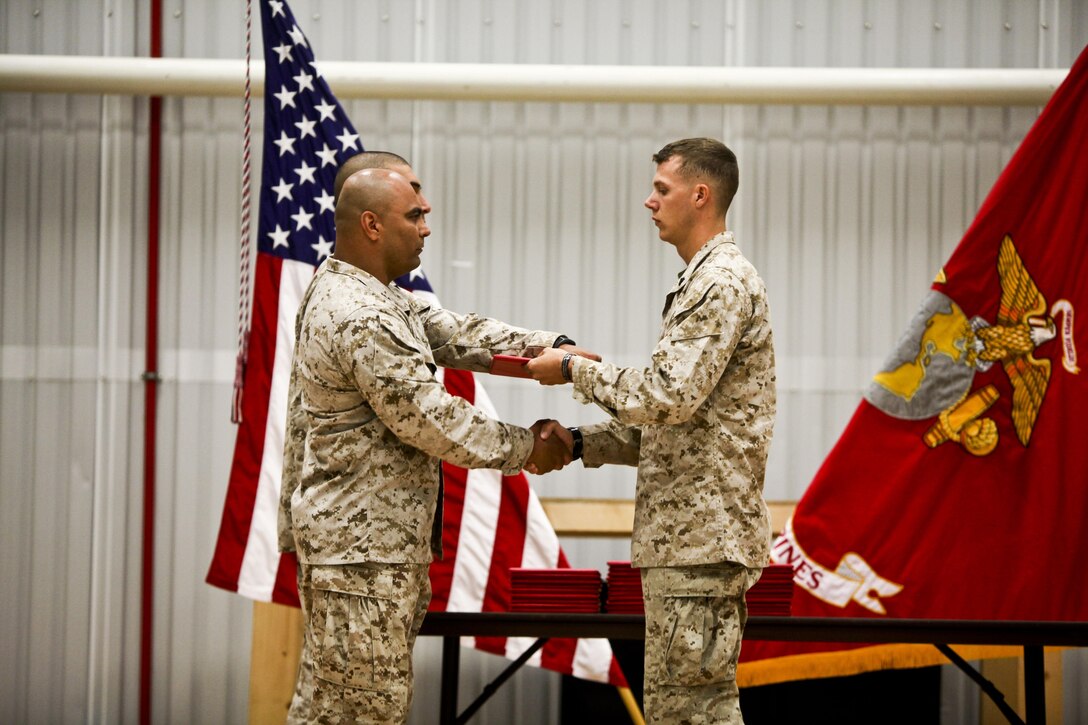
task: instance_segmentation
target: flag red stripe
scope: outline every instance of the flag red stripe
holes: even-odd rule
[[[433,561],[430,567],[430,577],[432,589],[432,599],[429,607],[429,611],[446,611],[452,586],[454,569],[458,550],[467,477],[467,470],[443,462],[443,485],[444,491],[442,544],[443,542],[443,559]]]
[[[288,606],[301,607],[297,587],[297,562],[294,553],[280,553],[272,597],[273,602]]]
[[[562,638],[560,639],[552,639],[547,642],[541,653],[541,666],[547,669],[551,669],[570,674],[572,671],[577,639]]]
[[[503,487],[496,530],[503,533],[503,536],[497,536],[490,564],[488,582],[481,611],[507,611],[509,607],[509,568],[521,566],[524,547],[527,530],[529,490],[527,480],[522,476],[502,476]]]
[[[215,551],[206,579],[207,583],[231,591],[237,591],[240,571],[249,535],[263,452],[276,341],[280,279],[282,260],[272,255],[257,254],[255,264],[254,297],[248,359],[244,377],[243,420],[238,429],[229,483]]]

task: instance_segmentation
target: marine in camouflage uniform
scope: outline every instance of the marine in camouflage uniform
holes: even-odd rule
[[[615,421],[584,427],[583,462],[589,468],[608,463],[638,463],[632,563],[642,569],[647,624],[644,705],[649,722],[708,723],[741,722],[735,673],[746,612],[743,597],[769,559],[769,517],[762,490],[775,409],[774,360],[765,289],[759,277],[726,232],[712,239],[696,254],[667,298],[661,338],[653,353],[651,368],[639,371],[588,361],[571,361],[575,399],[596,403],[613,415]]]
[[[490,319],[445,311],[338,258],[329,258],[316,272],[301,302],[295,328],[296,340],[290,385],[279,524],[280,548],[297,551],[299,591],[306,628],[302,660],[288,722],[405,722],[412,700],[412,649],[430,598],[428,564],[441,547],[441,459],[466,468],[495,468],[510,476],[520,471],[534,448],[533,431],[488,418],[465,400],[449,394],[435,375],[438,365],[486,372],[493,354],[522,354],[527,346],[546,346],[566,339],[553,332],[530,332]]]
[[[717,233],[677,244],[692,214],[699,212],[698,171],[687,178],[675,172],[683,159],[669,145],[654,158],[659,162],[654,194],[647,200],[665,240],[676,244],[687,265],[665,300],[661,333],[648,368],[640,370],[580,359],[567,360],[575,400],[597,404],[612,417],[608,422],[582,427],[582,461],[588,468],[610,463],[638,466],[631,563],[641,568],[646,618],[644,709],[650,723],[742,723],[735,672],[747,612],[743,598],[769,560],[769,514],[762,492],[775,412],[775,365],[766,289],[755,268],[741,254],[723,223],[732,190],[710,228]],[[544,358],[554,362],[558,355],[548,351]],[[662,170],[673,172],[659,185]]]

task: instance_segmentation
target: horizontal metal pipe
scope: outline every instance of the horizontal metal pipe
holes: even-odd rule
[[[338,97],[379,99],[702,104],[1001,106],[1043,105],[1066,76],[1069,69],[823,68],[630,66],[433,63],[388,63],[324,61],[318,66]],[[186,96],[240,96],[243,90],[244,68],[243,60],[85,56],[0,55],[0,91],[14,92]],[[263,93],[263,62],[253,65],[253,93]]]

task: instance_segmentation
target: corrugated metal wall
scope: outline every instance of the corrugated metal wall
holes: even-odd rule
[[[729,107],[700,105],[352,101],[346,105],[367,147],[392,149],[411,157],[435,207],[424,266],[447,306],[491,314],[525,326],[562,329],[615,362],[641,364],[654,344],[661,299],[682,262],[656,235],[642,206],[653,169],[649,156],[668,140],[700,134],[722,138],[738,152],[743,180],[728,223],[769,284],[779,355],[780,411],[766,491],[768,499],[798,499],[943,261],[1037,114],[1036,108]],[[0,315],[0,612],[0,720],[7,722],[134,722],[137,716],[144,360],[147,227],[147,101],[143,98],[0,93],[1,282]],[[292,6],[319,59],[576,64],[953,67],[1067,67],[1088,40],[1088,7],[1058,0],[887,1],[459,0],[293,0]],[[251,604],[205,585],[235,434],[228,417],[236,328],[241,100],[170,97],[164,101],[160,361],[153,716],[154,722],[246,722]],[[148,52],[147,2],[0,1],[0,52],[137,56]],[[165,56],[238,58],[243,52],[243,5],[202,0],[165,5]],[[477,723],[555,722],[558,679],[543,672],[522,672],[477,716]],[[511,380],[487,380],[488,390],[504,417],[524,424],[544,415],[585,423],[601,417],[558,392]],[[533,482],[544,496],[631,496],[634,472],[572,469]],[[413,723],[431,722],[437,708],[438,642],[422,641],[417,657],[420,680]],[[568,540],[563,544],[574,565],[597,566],[628,555],[623,541]],[[1065,675],[1067,723],[1086,718],[1084,656],[1070,655]],[[464,653],[462,703],[503,666],[501,660]],[[968,691],[949,721],[973,712]]]

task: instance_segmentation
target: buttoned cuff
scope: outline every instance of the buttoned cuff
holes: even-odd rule
[[[590,394],[591,386],[589,379],[590,368],[588,364],[593,362],[585,358],[577,355],[572,357],[569,363],[569,370],[573,387],[573,399],[583,404],[589,404],[595,402]]]

